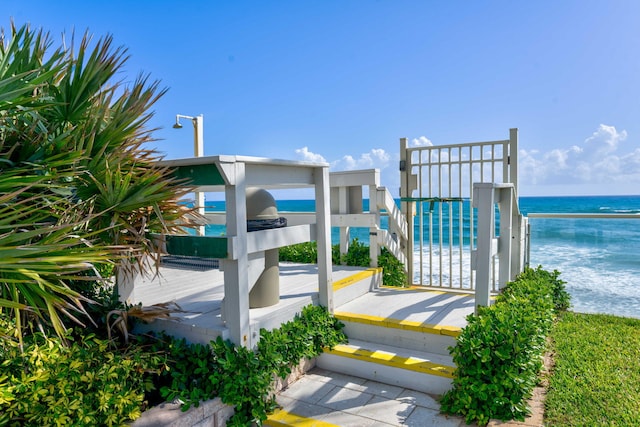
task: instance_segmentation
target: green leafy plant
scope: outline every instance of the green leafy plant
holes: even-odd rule
[[[2,358],[0,365],[0,425],[18,426],[69,425],[92,425],[119,426],[140,416],[145,404],[145,394],[153,389],[152,374],[160,372],[164,367],[164,358],[160,355],[146,352],[140,347],[132,347],[123,352],[111,350],[109,342],[88,334],[79,339],[70,328],[65,337],[71,344],[65,345],[59,337],[48,338],[39,333],[30,334],[25,339],[23,352],[16,340],[6,338],[0,341],[0,354]],[[3,330],[15,328],[15,324],[5,317],[0,317],[0,322]]]
[[[475,422],[484,426],[493,418],[504,420],[522,420],[530,412],[526,402],[535,385],[540,371],[547,338],[556,312],[556,307],[566,306],[566,295],[557,289],[561,284],[557,272],[550,273],[539,267],[535,270],[528,268],[497,297],[494,305],[480,308],[476,314],[467,317],[467,325],[458,337],[456,346],[449,348],[457,367],[452,389],[442,397],[441,406],[443,412],[463,415],[468,423]]]
[[[52,328],[62,337],[65,333],[64,318],[83,324],[77,316],[86,314],[83,303],[92,301],[72,287],[71,282],[98,281],[94,266],[113,262],[118,256],[116,252],[122,249],[114,246],[94,245],[90,242],[95,235],[92,230],[82,230],[88,218],[72,208],[74,204],[59,193],[65,188],[59,182],[73,175],[70,171],[48,174],[49,169],[66,168],[66,157],[62,156],[52,160],[45,166],[24,165],[4,168],[0,162],[0,314],[6,310],[13,316],[17,326],[13,331],[21,342],[23,325],[33,323]]]
[[[316,242],[306,242],[279,248],[279,261],[302,263],[317,263],[317,246]]]
[[[199,344],[188,344],[185,339],[178,339],[165,335],[161,335],[157,338],[150,339],[143,337],[138,338],[149,345],[149,352],[166,354],[167,360],[167,368],[156,380],[159,392],[158,399],[172,401],[179,400],[183,402],[182,410],[187,411],[192,405],[198,406],[201,401],[213,398],[218,395],[221,372],[216,360],[216,354],[209,345]]]
[[[273,377],[274,362],[270,360],[265,365],[265,358],[276,358],[277,354],[260,355],[260,351],[254,352],[242,346],[236,346],[219,338],[211,344],[216,357],[216,361],[222,372],[222,376],[214,376],[210,378],[219,385],[219,396],[224,403],[234,406],[235,413],[226,423],[230,426],[244,426],[251,425],[252,421],[262,421],[266,419],[268,413],[275,408],[275,403],[269,393]],[[281,358],[280,365],[285,362]]]
[[[332,347],[347,340],[342,330],[345,325],[332,316],[322,307],[310,305],[304,308],[294,320],[283,324],[275,331],[261,330],[261,337],[255,353],[243,348],[231,346],[229,342],[225,343],[224,360],[218,359],[226,378],[233,372],[240,373],[239,377],[245,377],[229,383],[226,379],[219,395],[224,402],[234,405],[236,412],[228,422],[229,426],[245,426],[254,421],[261,423],[276,406],[271,386],[276,375],[283,379],[291,372],[291,368],[305,358],[312,358],[322,353],[325,347]],[[214,347],[214,352],[220,354],[215,349],[223,344],[219,338]]]
[[[158,379],[162,398],[172,401],[178,399],[183,402],[182,410],[186,410],[193,406],[198,406],[201,401],[219,396],[224,403],[234,406],[235,414],[226,424],[230,426],[244,426],[264,421],[275,405],[272,386],[276,377],[285,378],[302,358],[312,358],[320,354],[325,347],[332,347],[347,340],[342,330],[343,324],[320,306],[306,306],[294,320],[282,324],[280,328],[269,331],[261,329],[261,338],[255,351],[234,344],[219,337],[208,346],[199,344],[189,345],[184,341],[164,336],[150,344],[153,351],[167,354],[167,368]]]
[[[386,248],[382,248],[381,254],[378,258],[378,264],[383,270],[383,283],[385,286],[406,287],[408,283],[407,276],[402,262],[401,262],[392,254]]]
[[[92,44],[90,34],[85,34],[77,44],[75,39],[54,49],[50,36],[41,30],[32,31],[28,26],[17,27],[12,24],[10,30],[0,36],[0,249],[0,311],[12,313],[20,335],[26,323],[37,322],[39,327],[52,327],[59,336],[64,336],[65,321],[84,322],[88,314],[85,305],[91,302],[91,286],[103,287],[107,284],[97,273],[100,264],[117,264],[123,257],[142,268],[148,268],[148,255],[157,253],[147,232],[183,232],[183,227],[194,227],[190,210],[178,201],[191,190],[173,177],[171,170],[157,165],[159,154],[143,146],[154,139],[147,125],[152,115],[150,108],[166,92],[146,76],[141,76],[130,83],[118,76],[128,58],[126,48],[113,48],[113,37],[107,36]]]
[[[342,256],[341,262],[347,265],[354,266],[369,266],[371,261],[369,250],[369,246],[359,241],[360,240],[356,238],[351,241],[347,253]]]

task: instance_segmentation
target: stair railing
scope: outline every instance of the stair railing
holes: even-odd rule
[[[405,254],[409,233],[406,218],[387,189],[380,186],[380,174],[377,169],[336,172],[330,173],[331,198],[331,226],[340,228],[340,254],[347,254],[351,239],[350,232],[350,227],[360,227],[369,228],[369,239],[371,266],[376,268],[381,248],[385,247],[397,258],[402,262],[406,270],[408,265]],[[369,211],[365,212],[363,208],[363,187],[368,187],[369,197]],[[388,229],[381,228],[381,216],[388,216]]]

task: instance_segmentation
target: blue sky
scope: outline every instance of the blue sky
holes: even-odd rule
[[[205,155],[234,154],[299,160],[312,159],[329,161],[332,170],[378,167],[381,171],[382,183],[394,191],[398,185],[399,137],[438,144],[507,139],[511,127],[520,128],[520,195],[640,194],[640,1],[525,1],[240,1],[27,1],[1,0],[2,27],[8,28],[11,16],[18,25],[26,23],[49,30],[58,42],[62,33],[91,31],[96,37],[111,33],[117,45],[126,45],[131,56],[122,78],[133,80],[141,72],[148,73],[170,90],[156,105],[157,146],[169,159],[192,156],[191,129],[172,130],[175,114],[204,115]]]

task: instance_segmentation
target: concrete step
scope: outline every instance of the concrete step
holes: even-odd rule
[[[387,318],[366,314],[337,311],[333,314],[345,324],[345,333],[349,338],[392,346],[400,348],[416,350],[448,356],[449,354],[448,347],[455,346],[456,338],[460,333],[461,327],[436,325],[401,319]]]
[[[368,268],[366,270],[355,272],[347,277],[339,280],[334,281],[333,285],[334,297],[334,307],[338,308],[360,297],[381,286],[382,282],[382,268]]]
[[[463,418],[441,414],[439,401],[430,394],[317,368],[314,368],[296,382],[284,389],[275,398],[280,409],[273,413],[263,425],[267,426],[326,427],[363,427],[420,426],[459,427],[466,426]]]
[[[351,339],[348,345],[339,345],[325,352],[318,358],[317,365],[321,368],[332,371],[357,376],[362,378],[432,394],[442,395],[451,388],[453,373],[455,369],[451,357],[443,355],[415,350],[411,350],[375,343]]]

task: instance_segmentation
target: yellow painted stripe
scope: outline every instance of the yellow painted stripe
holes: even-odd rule
[[[264,426],[281,427],[297,426],[300,427],[340,427],[337,425],[310,418],[303,417],[296,414],[290,413],[283,410],[277,410],[272,414],[268,418],[263,424]]]
[[[374,351],[362,348],[356,348],[345,345],[336,345],[332,350],[326,349],[325,353],[379,364],[392,367],[410,370],[416,372],[440,376],[447,378],[453,378],[454,367],[448,366],[427,361],[423,359],[412,357],[403,357],[396,354],[378,350]]]
[[[338,280],[333,283],[333,290],[336,291],[343,288],[358,282],[372,276],[376,274],[382,274],[382,268],[378,267],[379,268],[370,268],[356,273],[346,278]]]
[[[429,324],[424,324],[419,322],[392,318],[387,318],[364,314],[344,312],[335,312],[334,316],[341,320],[355,323],[368,324],[390,328],[401,329],[422,333],[427,333],[451,336],[456,337],[460,334],[461,328],[453,326],[449,326]]]

